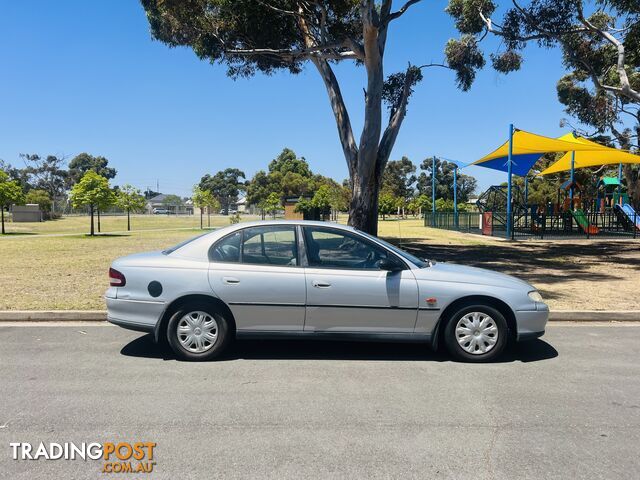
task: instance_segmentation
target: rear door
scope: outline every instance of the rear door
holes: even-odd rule
[[[348,332],[410,333],[414,331],[417,316],[418,300],[417,282],[411,270],[394,254],[355,233],[329,227],[304,226],[303,231],[308,267],[304,269],[307,288],[307,301],[305,331]],[[388,257],[399,262],[406,268],[395,272],[382,270],[377,266],[380,260]]]
[[[305,317],[305,283],[304,270],[300,265],[296,227],[287,225],[268,225],[264,226],[246,228],[224,237],[211,247],[210,254],[209,282],[213,290],[230,308],[235,318],[238,331],[302,331]]]

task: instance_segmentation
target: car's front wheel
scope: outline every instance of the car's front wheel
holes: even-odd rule
[[[500,356],[507,344],[509,335],[507,323],[503,315],[495,308],[480,304],[466,306],[452,315],[445,328],[444,339],[448,350],[456,359],[468,362],[485,362],[494,360]]]
[[[169,344],[178,357],[185,360],[200,361],[210,360],[219,356],[225,351],[231,339],[230,326],[226,318],[209,305],[194,303],[183,307],[173,314],[167,325],[167,339]]]

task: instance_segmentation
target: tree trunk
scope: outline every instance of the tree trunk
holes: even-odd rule
[[[98,233],[101,233],[101,224],[100,209],[97,209],[97,225]]]
[[[202,231],[203,227],[203,210],[201,206],[200,211],[200,228]]]
[[[207,207],[208,223],[208,228],[212,227],[211,226],[210,217],[210,208],[212,207]]]
[[[130,209],[127,209],[127,231],[129,231],[131,230],[130,225]]]
[[[627,191],[630,201],[634,208],[640,208],[640,172],[634,172],[633,165],[629,164],[623,164],[623,173],[627,183]]]
[[[90,206],[90,223],[91,221],[90,230],[90,235],[93,236],[94,236],[95,233],[94,228],[94,207],[92,206]]]
[[[4,210],[4,206],[0,206],[1,224],[1,229],[3,236],[6,232],[5,231],[5,225]]]

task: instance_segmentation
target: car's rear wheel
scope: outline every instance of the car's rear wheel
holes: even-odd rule
[[[181,308],[171,316],[167,326],[167,339],[169,344],[178,357],[185,360],[200,361],[209,360],[220,356],[227,348],[231,338],[229,321],[218,311],[205,303],[192,303]]]
[[[466,306],[453,314],[445,327],[444,338],[447,348],[452,355],[459,360],[470,362],[484,362],[491,361],[499,357],[507,344],[509,334],[507,322],[502,314],[494,308],[487,305],[478,304]]]

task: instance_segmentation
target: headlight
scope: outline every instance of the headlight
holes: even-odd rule
[[[532,301],[537,302],[543,302],[543,299],[541,295],[538,291],[532,291],[528,293],[528,296]]]

